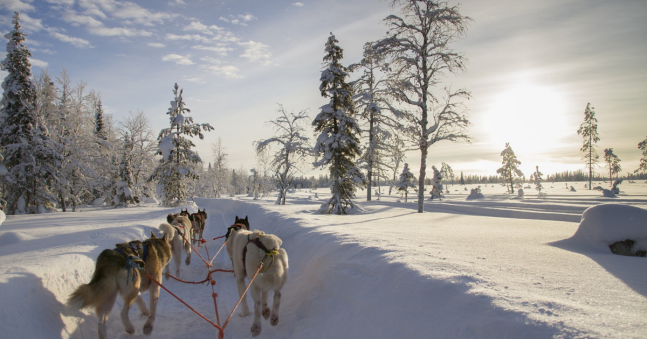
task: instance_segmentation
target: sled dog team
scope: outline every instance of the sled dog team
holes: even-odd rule
[[[125,330],[128,334],[134,334],[135,329],[129,318],[129,311],[134,301],[142,315],[147,317],[143,330],[143,334],[150,335],[153,329],[160,289],[151,279],[161,283],[162,271],[166,266],[165,279],[169,278],[169,263],[172,257],[175,265],[175,276],[180,278],[180,264],[183,248],[186,255],[185,265],[191,265],[191,241],[201,241],[207,216],[206,209],[190,215],[186,209],[179,213],[167,215],[167,222],[159,226],[162,236],[158,238],[152,231],[149,239],[116,244],[114,249],[104,249],[97,258],[95,269],[91,281],[78,287],[69,297],[67,304],[73,309],[94,308],[98,319],[98,338],[107,339],[107,320],[119,293],[123,301],[120,317]],[[268,234],[258,230],[250,231],[248,216],[243,219],[236,217],[234,224],[227,229],[226,240],[226,248],[233,265],[239,296],[242,296],[240,316],[244,317],[250,314],[244,293],[246,288],[245,277],[251,279],[262,261],[263,266],[249,288],[249,292],[254,302],[254,316],[250,334],[255,337],[261,333],[261,314],[273,326],[278,325],[281,290],[287,281],[288,259],[287,254],[281,246],[283,242],[277,236]],[[148,308],[141,294],[147,291],[151,294]],[[273,302],[271,310],[268,304],[268,291],[273,291]]]

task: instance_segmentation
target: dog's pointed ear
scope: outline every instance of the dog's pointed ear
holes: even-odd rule
[[[235,222],[236,224],[239,220],[239,218],[236,214],[235,218]]]
[[[247,221],[248,221],[248,217],[247,214],[244,220]]]
[[[151,235],[150,238],[153,239],[157,239],[157,238],[153,232],[154,231],[151,231]]]

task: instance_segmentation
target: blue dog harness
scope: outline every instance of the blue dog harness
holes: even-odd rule
[[[136,275],[134,269],[142,273],[144,272],[145,259],[146,259],[148,252],[147,246],[139,241],[133,241],[128,243],[123,246],[119,246],[112,250],[115,251],[125,258],[125,268],[127,271],[127,285],[129,281],[135,282]],[[130,277],[132,271],[132,280]],[[134,254],[128,253],[133,252]]]

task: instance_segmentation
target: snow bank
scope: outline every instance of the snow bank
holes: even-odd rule
[[[635,241],[634,250],[643,250],[647,249],[647,210],[633,206],[611,204],[597,205],[586,209],[582,215],[582,219],[578,228],[572,238],[588,242],[597,247],[604,247],[608,252],[608,246],[618,241],[623,241],[627,239],[631,239]]]

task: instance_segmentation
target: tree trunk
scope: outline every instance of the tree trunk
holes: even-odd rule
[[[367,185],[367,201],[371,201],[372,187],[373,160],[374,145],[373,142],[373,129],[374,125],[373,112],[370,112],[369,117],[369,144],[368,165],[367,176],[368,180]]]

